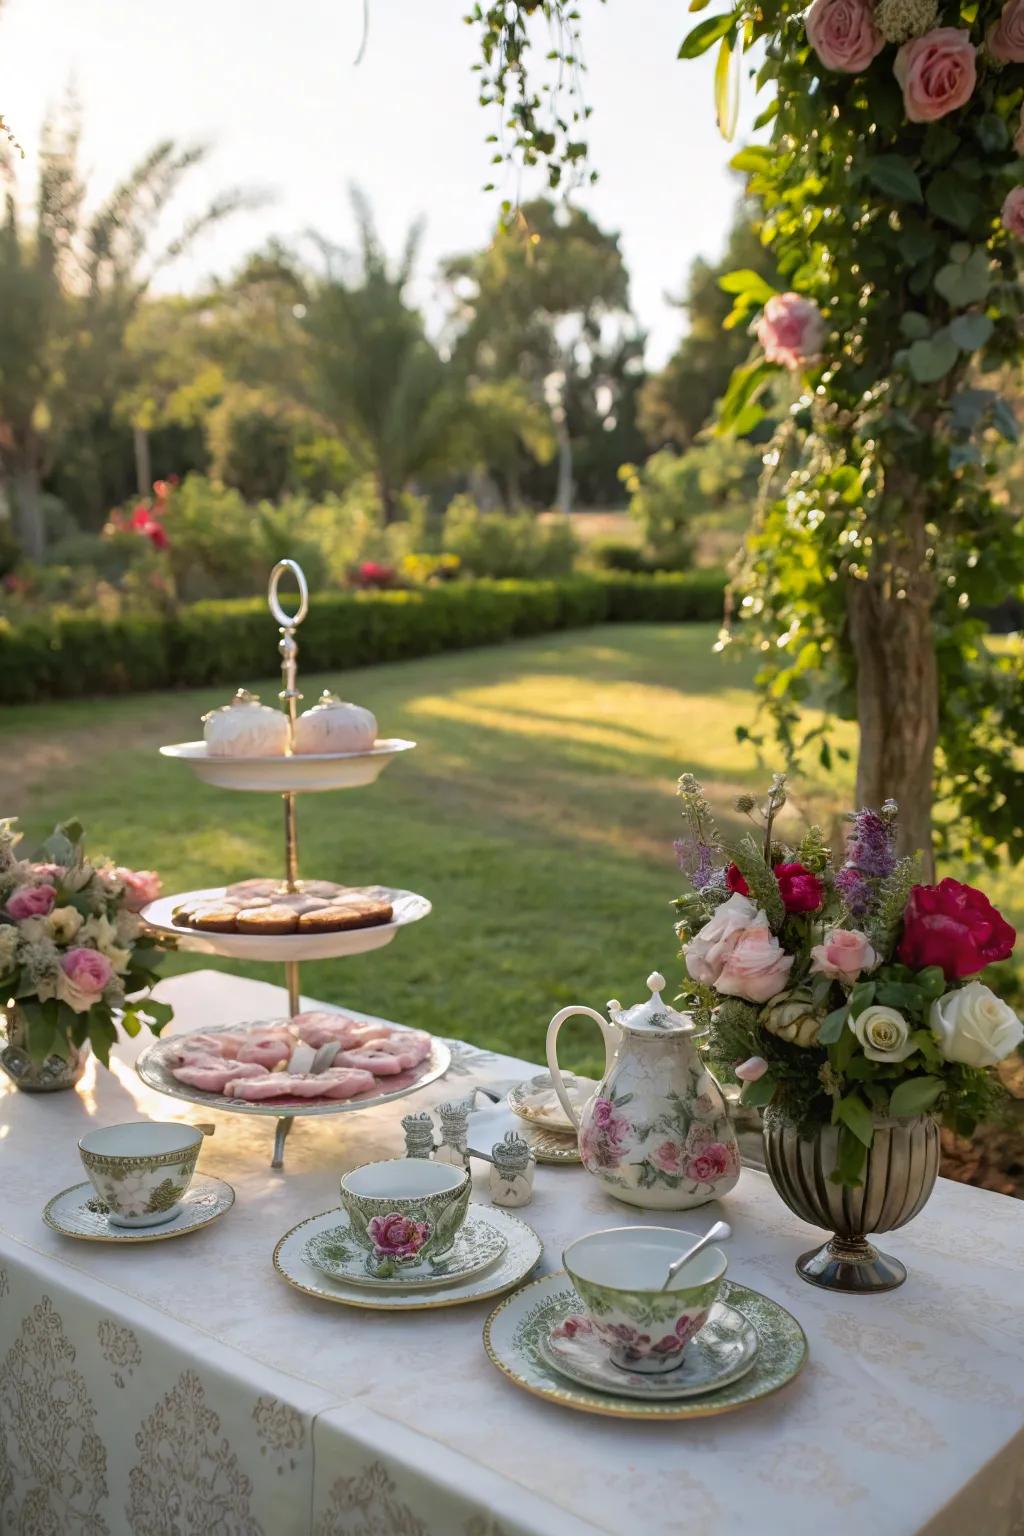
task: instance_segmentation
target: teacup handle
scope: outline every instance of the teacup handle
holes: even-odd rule
[[[557,1037],[563,1023],[572,1016],[584,1015],[593,1019],[599,1026],[607,1044],[608,1022],[593,1009],[584,1005],[573,1005],[562,1009],[553,1017],[548,1027],[546,1039],[546,1057],[552,1080],[558,1099],[573,1126],[579,1131],[580,1121],[567,1092],[557,1060]]]

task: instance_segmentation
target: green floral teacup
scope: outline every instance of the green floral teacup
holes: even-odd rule
[[[716,1247],[705,1249],[675,1275],[666,1291],[661,1289],[670,1265],[699,1236],[681,1230],[650,1226],[634,1226],[604,1230],[574,1241],[563,1252],[563,1263],[585,1306],[593,1330],[606,1346],[614,1364],[631,1371],[653,1373],[671,1370],[681,1363],[686,1346],[705,1324],[727,1268],[726,1256]]]
[[[387,1276],[401,1269],[442,1257],[450,1248],[466,1216],[471,1187],[469,1173],[466,1169],[419,1158],[406,1158],[370,1163],[345,1174],[341,1180],[341,1201],[349,1217],[351,1236],[367,1252],[368,1266],[375,1275]]]
[[[172,1219],[180,1209],[180,1203],[192,1180],[203,1135],[196,1127],[180,1123],[139,1121],[93,1129],[79,1140],[80,1156],[99,1199],[105,1204],[109,1221],[116,1225],[136,1228],[157,1225]]]

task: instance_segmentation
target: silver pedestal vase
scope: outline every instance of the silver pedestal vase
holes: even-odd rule
[[[766,1168],[776,1189],[787,1206],[804,1221],[834,1232],[829,1242],[800,1256],[795,1269],[807,1282],[833,1291],[870,1294],[895,1289],[907,1279],[904,1265],[867,1242],[867,1235],[890,1231],[907,1224],[922,1209],[931,1194],[939,1169],[940,1147],[938,1122],[928,1115],[898,1121],[879,1117],[859,1187],[849,1188],[829,1181],[837,1161],[838,1128],[824,1126],[810,1139],[802,1139],[791,1123],[769,1108],[764,1115],[763,1136]]]
[[[55,1053],[39,1061],[28,1053],[25,1023],[15,1004],[0,1015],[0,1067],[20,1090],[27,1092],[50,1092],[73,1088],[84,1073],[90,1049],[88,1043],[79,1048],[68,1041],[66,1058]]]

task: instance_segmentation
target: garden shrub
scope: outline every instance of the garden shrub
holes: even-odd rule
[[[688,455],[680,456],[666,448],[652,455],[643,466],[623,465],[619,475],[630,496],[629,511],[641,528],[646,548],[661,569],[686,569],[692,564],[694,549],[692,524],[695,513],[701,509],[700,470]]]
[[[719,571],[685,573],[594,575],[541,580],[461,581],[411,590],[320,593],[314,596],[300,632],[302,666],[307,672],[343,669],[409,658],[605,622],[649,622],[714,621],[721,616],[725,578]],[[194,603],[173,613],[131,615],[111,620],[96,612],[36,619],[16,625],[0,619],[0,703],[177,687],[237,684],[259,672],[269,677],[273,669],[274,629],[263,597]]]
[[[472,575],[497,579],[563,576],[571,572],[577,551],[576,539],[567,520],[542,523],[530,512],[514,514],[483,512],[470,496],[461,495],[454,498],[444,514],[441,543],[444,551],[458,556],[463,569]]]

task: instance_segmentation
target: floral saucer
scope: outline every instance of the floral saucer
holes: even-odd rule
[[[509,1106],[517,1116],[543,1129],[575,1138],[576,1128],[568,1118],[558,1098],[549,1072],[542,1072],[518,1084],[508,1091],[507,1100]],[[568,1072],[562,1075],[571,1102],[579,1113],[599,1085],[590,1078],[578,1077]]]
[[[539,1347],[549,1365],[578,1383],[615,1395],[656,1402],[691,1397],[714,1391],[742,1378],[753,1366],[761,1343],[755,1327],[741,1312],[726,1304],[716,1301],[706,1323],[688,1347],[682,1363],[673,1370],[660,1373],[642,1373],[625,1370],[613,1362],[587,1317],[574,1314],[557,1323]]]
[[[496,1307],[484,1324],[484,1347],[492,1363],[517,1385],[532,1394],[580,1411],[631,1419],[679,1420],[725,1414],[778,1391],[796,1376],[806,1361],[807,1345],[803,1330],[791,1314],[767,1296],[727,1280],[722,1282],[720,1299],[755,1328],[761,1344],[751,1367],[740,1378],[691,1398],[662,1400],[647,1397],[642,1401],[610,1386],[599,1389],[570,1380],[548,1358],[544,1348],[554,1329],[582,1311],[581,1301],[566,1273],[562,1270],[523,1287]],[[627,1381],[631,1374],[610,1366]]]
[[[378,1263],[352,1240],[347,1214],[343,1213],[337,1226],[314,1233],[307,1242],[304,1255],[308,1262],[333,1279],[374,1288],[402,1289],[455,1283],[490,1266],[506,1251],[508,1239],[488,1219],[471,1208],[448,1253],[438,1259],[397,1267],[390,1273],[379,1272]]]
[[[173,1218],[158,1225],[138,1228],[126,1228],[110,1223],[104,1204],[96,1195],[91,1182],[80,1183],[51,1198],[43,1212],[43,1220],[54,1230],[64,1236],[92,1241],[125,1244],[136,1244],[160,1241],[184,1235],[208,1225],[231,1208],[235,1198],[234,1190],[227,1182],[210,1175],[196,1174],[181,1201],[181,1208]]]
[[[525,1280],[543,1254],[541,1239],[528,1225],[500,1208],[487,1211],[487,1220],[506,1238],[506,1250],[489,1268],[451,1282],[440,1281],[431,1286],[407,1288],[390,1281],[386,1289],[329,1277],[311,1263],[305,1252],[311,1239],[321,1232],[337,1229],[344,1214],[337,1208],[306,1219],[284,1235],[277,1244],[273,1256],[274,1269],[286,1283],[305,1294],[337,1304],[379,1310],[421,1310],[447,1308],[496,1296]]]

